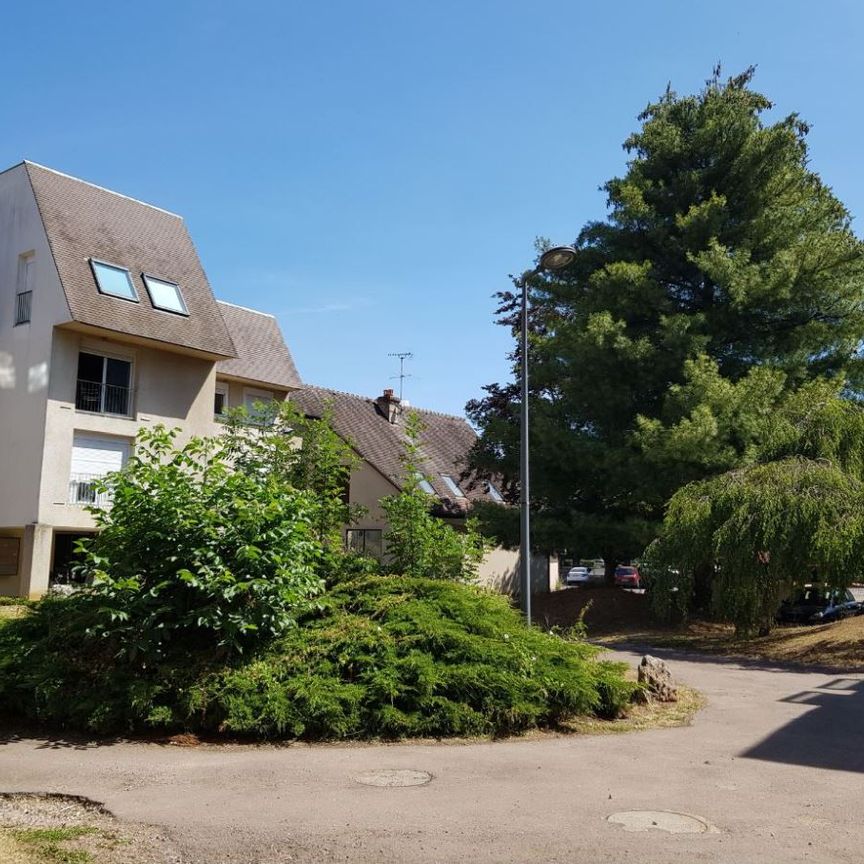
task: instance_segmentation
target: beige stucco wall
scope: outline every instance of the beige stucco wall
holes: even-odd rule
[[[182,429],[178,442],[182,443],[195,435],[210,435],[217,429],[213,418],[214,362],[163,350],[124,343],[116,339],[100,338],[70,330],[57,329],[54,340],[53,364],[46,418],[44,463],[41,478],[39,521],[66,529],[87,529],[93,527],[92,519],[82,506],[67,504],[73,440],[76,431],[125,438],[131,442],[140,428],[161,424]],[[132,361],[132,401],[130,417],[119,417],[82,412],[75,409],[75,398],[78,355],[81,350]]]
[[[23,165],[0,174],[0,525],[22,526],[38,520],[38,499],[49,375],[51,370],[52,331],[55,325],[69,320],[69,312],[27,175]],[[14,326],[19,256],[33,251],[35,272],[30,323]]]

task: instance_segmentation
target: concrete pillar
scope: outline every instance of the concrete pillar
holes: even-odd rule
[[[19,591],[20,596],[28,597],[32,599],[40,597],[48,591],[53,548],[53,530],[50,525],[40,524],[30,524],[25,527],[22,542],[20,575],[21,579]]]

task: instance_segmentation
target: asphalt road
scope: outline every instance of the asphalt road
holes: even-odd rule
[[[670,864],[784,862],[861,862],[864,858],[864,678],[671,658],[675,676],[704,692],[710,702],[690,727],[615,736],[558,738],[473,744],[181,748],[151,744],[97,745],[70,741],[8,737],[0,746],[0,791],[60,792],[84,795],[102,802],[122,820],[159,825],[175,843],[184,864],[307,862],[470,862],[533,862]],[[633,833],[607,819],[616,812],[647,809],[695,814],[717,828],[716,833],[670,834],[656,829]],[[431,773],[430,783],[405,789],[362,786],[354,778],[376,769],[409,769]]]

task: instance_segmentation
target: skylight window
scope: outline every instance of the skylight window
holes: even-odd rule
[[[431,495],[434,494],[434,490],[432,486],[426,478],[419,471],[415,475],[419,488],[424,492]]]
[[[100,293],[132,301],[138,302],[138,297],[129,272],[126,268],[91,259],[90,262]]]
[[[185,315],[189,314],[179,286],[175,283],[150,276],[146,274],[142,274],[149,295],[153,306],[164,311]]]
[[[488,481],[487,486],[487,491],[491,499],[497,503],[503,503],[503,498],[500,492],[494,484]]]
[[[466,497],[464,493],[453,478],[449,475],[441,475],[442,479],[449,490],[454,496],[462,498]]]

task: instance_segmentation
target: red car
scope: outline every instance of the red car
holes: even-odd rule
[[[632,588],[640,588],[640,575],[637,567],[630,565],[619,565],[615,567],[614,580],[614,584],[619,587]]]

